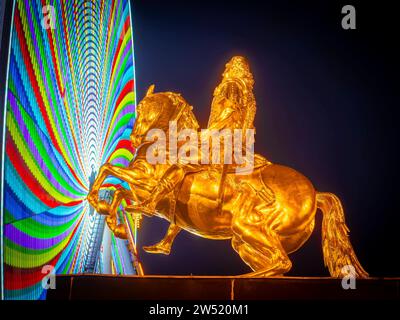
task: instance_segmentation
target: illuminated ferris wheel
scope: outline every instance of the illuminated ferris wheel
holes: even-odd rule
[[[44,266],[52,266],[56,274],[85,273],[133,274],[143,273],[136,251],[136,233],[139,223],[121,210],[120,217],[129,229],[130,238],[126,241],[116,238],[104,225],[104,217],[97,214],[86,201],[86,197],[99,167],[106,162],[125,167],[134,155],[128,138],[133,127],[135,108],[135,75],[130,0],[55,0],[50,7],[40,0],[29,1],[15,0],[13,5],[6,93],[3,152],[1,218],[3,227],[2,240],[2,294],[5,299],[38,299],[46,297],[41,281]],[[113,191],[122,186],[122,181],[110,177],[105,184],[107,188],[101,196],[106,199],[112,195]]]

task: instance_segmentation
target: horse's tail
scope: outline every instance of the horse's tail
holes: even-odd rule
[[[332,277],[338,277],[342,276],[342,268],[346,266],[353,266],[356,277],[365,278],[369,276],[363,268],[357,258],[348,236],[349,230],[345,223],[345,218],[343,209],[340,200],[334,194],[328,193],[317,193],[316,197],[317,203],[317,207],[323,212],[322,231],[322,243],[324,260],[325,266],[327,266]]]

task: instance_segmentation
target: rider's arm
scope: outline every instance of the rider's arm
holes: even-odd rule
[[[218,118],[208,129],[209,130],[218,129],[220,130],[229,127],[232,121],[232,118],[237,110],[234,105],[225,107],[223,111]]]

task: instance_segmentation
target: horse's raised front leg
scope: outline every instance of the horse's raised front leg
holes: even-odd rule
[[[254,272],[243,275],[244,277],[271,276],[276,276],[281,275],[287,272],[291,269],[291,263],[287,255],[282,246],[278,235],[274,232],[263,218],[263,214],[254,210],[254,198],[248,195],[243,197],[242,205],[237,207],[241,208],[234,214],[232,225],[233,235],[232,242],[232,246],[238,253],[244,262],[252,268]]]
[[[117,219],[117,215],[118,209],[123,199],[132,199],[132,193],[130,190],[122,189],[117,189],[114,194],[114,196],[111,204],[110,205],[110,209],[109,214],[106,218],[106,222],[111,231],[113,232],[116,237],[123,239],[127,239],[127,235],[125,227],[122,223],[118,224]]]
[[[110,205],[105,201],[99,201],[98,197],[98,193],[100,188],[104,181],[108,176],[113,176],[128,183],[131,183],[138,180],[137,172],[136,170],[132,170],[132,168],[123,168],[106,163],[100,169],[97,177],[87,198],[89,202],[95,209],[99,213],[108,215],[110,210]]]

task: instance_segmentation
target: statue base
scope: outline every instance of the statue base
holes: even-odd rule
[[[356,279],[356,289],[343,289],[341,279],[314,277],[245,278],[210,276],[124,276],[102,275],[59,275],[56,279],[56,288],[47,290],[47,300],[100,300],[105,299],[114,300],[324,300],[337,299],[348,300],[371,299],[400,299],[400,278],[380,278]]]

